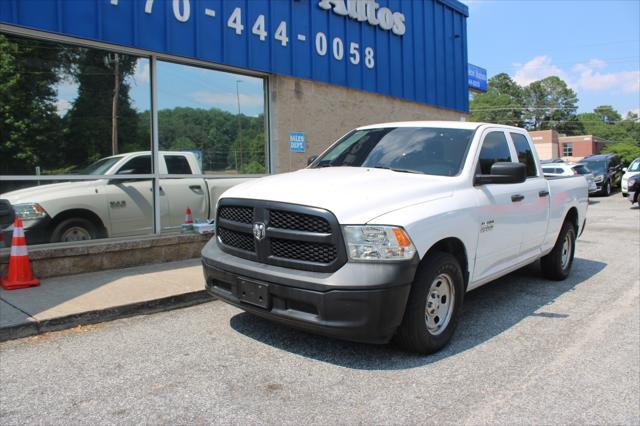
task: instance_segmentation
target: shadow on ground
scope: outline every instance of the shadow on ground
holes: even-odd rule
[[[600,272],[606,267],[605,263],[579,258],[575,258],[572,273],[568,279],[561,282],[549,281],[541,277],[539,263],[532,264],[473,291],[465,296],[463,311],[455,334],[449,345],[439,352],[430,356],[422,356],[407,354],[393,345],[372,345],[342,341],[310,334],[273,323],[246,313],[236,315],[230,319],[230,326],[239,333],[263,343],[298,355],[349,368],[367,370],[390,370],[414,368],[429,364],[462,352],[488,341],[528,317],[533,316],[546,318],[550,321],[562,321],[570,316],[572,312],[552,312],[545,307],[561,296]]]

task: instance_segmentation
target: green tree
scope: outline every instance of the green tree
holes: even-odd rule
[[[500,73],[489,79],[487,92],[475,95],[470,105],[471,117],[471,121],[487,122],[492,123],[505,124],[523,127],[525,123],[523,117],[526,105],[523,89],[505,73]]]
[[[622,120],[622,116],[610,105],[603,105],[595,108],[593,112],[600,117],[601,121],[607,124],[614,124],[619,121]]]
[[[62,47],[35,40],[7,36],[0,34],[0,174],[34,174],[36,166],[48,167],[55,164],[62,157],[59,145],[62,135],[61,119],[57,114],[55,85],[62,79],[64,66]]]
[[[627,165],[631,163],[634,159],[640,157],[640,147],[636,144],[622,142],[620,143],[615,143],[607,146],[603,151],[605,153],[610,153],[617,154],[620,158],[623,164]]]
[[[78,95],[65,117],[66,135],[62,148],[65,152],[67,161],[73,165],[79,166],[112,154],[112,106],[115,84],[115,62],[117,61],[119,88],[117,102],[118,147],[120,152],[139,150],[150,150],[150,139],[143,140],[138,136],[139,122],[139,114],[132,108],[129,93],[130,88],[125,79],[133,73],[138,58],[127,55],[116,55],[93,49],[81,49],[78,55],[77,65],[73,71],[73,76],[78,84]]]
[[[576,116],[578,98],[576,94],[563,80],[556,76],[551,76],[546,78],[532,83],[525,88],[525,95],[528,111],[526,112],[525,119],[530,130],[548,130],[552,129],[570,135],[581,134],[584,130],[582,125]]]
[[[582,122],[586,134],[590,134],[610,141],[614,143],[640,144],[640,123],[631,115],[624,119],[615,109],[608,105],[604,105],[595,108],[592,113],[585,113],[579,114],[578,119]]]

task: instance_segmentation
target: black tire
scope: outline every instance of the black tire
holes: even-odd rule
[[[612,188],[611,183],[612,182],[608,181],[604,184],[602,191],[603,191],[603,195],[608,197],[609,196],[612,194]]]
[[[461,309],[464,297],[464,285],[462,269],[457,259],[449,253],[436,252],[424,259],[415,277],[409,296],[403,319],[394,339],[399,346],[406,350],[423,354],[431,354],[443,348],[450,340],[454,332]],[[431,332],[427,325],[427,299],[432,288],[432,284],[437,285],[436,280],[443,274],[449,277],[454,291],[450,301],[450,316],[443,328],[436,333]]]
[[[55,226],[51,235],[51,242],[60,242],[77,241],[92,240],[98,238],[98,228],[90,221],[83,218],[70,218],[62,221]],[[76,235],[76,239],[71,239],[74,234]]]
[[[561,281],[567,278],[570,272],[573,263],[575,251],[576,231],[574,225],[569,221],[565,221],[552,251],[541,259],[541,267],[543,275],[548,279],[557,281]],[[570,246],[567,253],[569,256],[567,264],[563,265],[563,254],[565,247],[565,241],[567,237],[570,242]]]

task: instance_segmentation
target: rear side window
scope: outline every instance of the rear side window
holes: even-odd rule
[[[136,157],[126,162],[119,170],[117,174],[151,174],[151,160],[150,155]]]
[[[491,166],[497,162],[511,162],[511,157],[507,140],[503,132],[496,131],[488,134],[484,139],[478,163],[481,174],[490,174]]]
[[[166,163],[168,174],[192,174],[190,166],[187,159],[183,156],[179,155],[168,155],[164,157]]]
[[[554,168],[543,168],[543,172],[546,173],[556,173],[556,169]]]
[[[585,175],[590,173],[590,171],[586,166],[582,165],[577,165],[573,167],[573,171],[574,170],[580,175]]]
[[[537,176],[537,169],[533,154],[529,143],[527,139],[524,135],[517,133],[510,133],[518,156],[518,161],[526,165],[527,169],[527,177],[533,177]]]

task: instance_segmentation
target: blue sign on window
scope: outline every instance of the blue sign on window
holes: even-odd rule
[[[469,89],[482,92],[487,92],[487,73],[486,69],[470,64],[468,64],[468,83]]]
[[[290,152],[305,152],[305,141],[304,132],[289,132]]]

